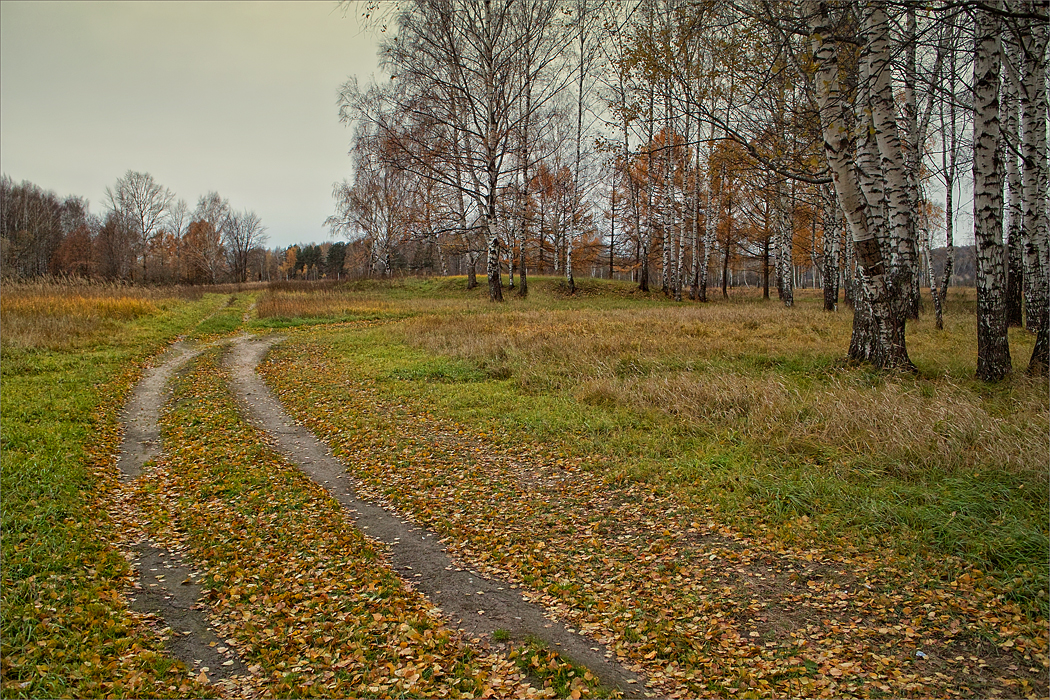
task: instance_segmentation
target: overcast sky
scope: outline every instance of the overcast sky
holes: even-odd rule
[[[4,2],[0,3],[0,169],[16,181],[28,180],[63,197],[72,194],[89,198],[92,213],[104,212],[104,191],[128,170],[147,172],[194,207],[199,196],[215,189],[237,209],[253,209],[268,227],[269,246],[329,240],[324,221],[334,210],[331,185],[349,175],[351,130],[338,121],[337,92],[351,74],[365,82],[376,71],[376,37],[360,27],[357,4],[345,12],[333,2]]]

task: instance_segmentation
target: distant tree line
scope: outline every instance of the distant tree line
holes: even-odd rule
[[[45,275],[71,276],[150,284],[240,282],[261,278],[273,253],[263,247],[267,239],[265,227],[255,211],[237,211],[215,191],[200,197],[194,210],[148,174],[129,171],[106,191],[103,214],[91,214],[85,198],[73,195],[63,199],[27,181],[16,184],[6,173],[0,180],[0,260],[4,277],[28,278]]]
[[[70,277],[152,284],[204,284],[260,280],[305,280],[362,278],[374,273],[373,252],[363,240],[295,244],[287,247],[265,248],[266,232],[255,212],[235,212],[224,198],[212,191],[200,198],[193,210],[146,174],[129,172],[106,191],[105,211],[100,215],[91,213],[86,198],[74,195],[63,198],[28,181],[16,183],[6,174],[0,180],[0,272],[4,277],[26,279],[44,276]],[[456,260],[442,262],[433,240],[423,240],[400,246],[389,255],[383,269],[391,274],[465,274],[465,267]]]

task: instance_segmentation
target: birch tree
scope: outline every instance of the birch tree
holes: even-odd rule
[[[565,260],[565,274],[569,292],[573,295],[576,291],[572,257],[574,237],[583,215],[582,208],[583,200],[580,181],[583,146],[583,121],[585,98],[585,82],[590,58],[588,46],[591,18],[588,0],[576,0],[574,9],[577,38],[576,47],[578,53],[575,149],[573,176],[573,194],[576,207],[567,236]]]
[[[961,32],[954,15],[945,18],[937,26],[939,46],[942,54],[944,79],[936,96],[941,146],[939,172],[945,188],[945,264],[940,279],[934,279],[931,273],[931,294],[933,298],[937,329],[943,329],[943,307],[946,300],[948,287],[952,277],[954,262],[954,225],[955,221],[954,196],[958,178],[961,143],[959,121],[957,113],[959,101],[957,97],[958,73],[958,48]]]
[[[852,239],[860,273],[865,308],[855,310],[854,337],[851,341],[851,356],[885,368],[912,368],[905,346],[904,319],[900,312],[898,294],[884,249],[888,249],[890,242],[887,228],[869,220],[874,212],[863,190],[871,192],[880,184],[878,173],[854,165],[851,122],[854,118],[839,65],[839,49],[833,37],[837,27],[826,6],[809,0],[805,5],[815,70],[813,81],[823,127],[825,152],[837,197]],[[867,9],[861,48],[879,63],[885,61],[888,50],[888,29],[883,8],[876,6]],[[892,101],[886,104],[885,85],[871,83],[871,90],[884,102],[877,108],[871,104],[872,115],[881,111],[877,119],[885,122],[885,111],[892,110]],[[884,159],[902,158],[901,151],[884,153]],[[900,222],[906,217],[898,211],[897,217]],[[899,191],[895,198],[899,206]]]
[[[1002,45],[1002,92],[1000,105],[1002,145],[1002,154],[1004,159],[1007,195],[1005,204],[1006,234],[1006,288],[1004,301],[1008,326],[1023,326],[1023,304],[1024,270],[1022,230],[1022,193],[1019,157],[1021,146],[1020,123],[1020,73],[1017,38],[1004,31]]]
[[[1008,343],[1005,302],[1004,255],[1002,235],[1003,213],[1003,175],[999,149],[1000,143],[999,98],[1001,61],[1000,24],[996,15],[986,9],[976,10],[974,49],[973,102],[974,107],[973,168],[974,194],[974,237],[976,246],[978,323],[977,328],[978,349],[977,377],[986,381],[996,381],[1008,375],[1012,369]]]
[[[544,110],[534,109],[534,101],[543,101],[547,96],[543,88],[553,67],[560,57],[559,51],[560,43],[553,40],[554,18],[557,8],[556,2],[532,3],[522,19],[519,55],[522,67],[520,72],[521,88],[517,96],[521,116],[518,129],[518,137],[520,145],[518,182],[518,205],[516,209],[520,234],[519,251],[519,280],[518,295],[523,298],[528,295],[527,266],[529,235],[531,226],[530,215],[530,188],[532,168],[539,159],[537,143],[544,134],[549,123],[551,110],[548,105]]]
[[[353,183],[344,182],[336,185],[333,192],[337,205],[337,213],[326,221],[334,233],[343,235],[352,240],[364,240],[369,250],[368,274],[380,274],[386,276],[392,273],[391,256],[396,246],[408,239],[413,223],[413,203],[408,196],[414,187],[411,174],[393,165],[381,154],[383,141],[359,132],[353,152],[355,166]]]
[[[1042,16],[1036,11],[1040,6],[1034,2],[1026,2],[1023,7],[1029,16],[1022,19],[1023,88],[1021,92],[1023,142],[1022,146],[1023,168],[1022,196],[1023,202],[1023,234],[1025,241],[1027,328],[1036,334],[1036,342],[1028,369],[1029,373],[1045,376],[1050,362],[1050,283],[1047,278],[1050,273],[1050,224],[1048,220],[1047,193],[1050,189],[1048,181],[1046,132],[1047,126],[1046,59],[1048,29],[1044,3]]]

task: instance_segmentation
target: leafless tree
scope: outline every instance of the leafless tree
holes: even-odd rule
[[[231,212],[227,217],[222,228],[222,236],[230,269],[235,280],[242,282],[247,281],[250,254],[254,250],[261,248],[267,240],[266,229],[258,215],[253,211],[246,210],[239,212]]]
[[[224,274],[226,269],[226,256],[223,241],[223,232],[231,213],[229,202],[216,192],[212,191],[199,198],[185,237],[187,259],[193,269],[193,281],[217,282]]]
[[[141,259],[143,280],[148,277],[148,261],[157,237],[161,230],[168,209],[176,196],[166,188],[156,182],[150,174],[128,170],[124,176],[118,180],[113,188],[106,187],[105,195],[108,208],[115,214],[118,225],[126,228],[128,236],[135,242],[136,253]]]
[[[436,181],[469,199],[474,215],[463,212],[463,225],[478,229],[485,237],[488,254],[498,254],[503,246],[499,240],[498,201],[511,175],[523,167],[516,159],[518,137],[525,123],[535,133],[543,128],[535,119],[565,84],[542,71],[523,81],[523,73],[536,69],[523,60],[551,54],[549,49],[522,52],[525,38],[543,36],[533,27],[528,33],[522,28],[539,20],[550,22],[554,5],[550,0],[453,2],[449,0],[420,0],[405,5],[397,15],[398,35],[382,45],[381,58],[396,77],[391,84],[362,92],[353,81],[343,87],[340,116],[346,121],[360,120],[374,124],[377,134],[391,146],[384,150],[400,168]],[[503,300],[499,262],[488,261],[490,298]],[[549,42],[556,40],[554,34],[544,37]]]
[[[179,199],[168,208],[166,226],[174,239],[175,247],[175,268],[172,272],[172,279],[176,282],[181,281],[183,272],[182,259],[186,229],[189,223],[190,214],[187,202],[183,199]]]
[[[337,203],[337,213],[326,221],[334,233],[343,235],[352,240],[365,240],[369,249],[369,272],[390,275],[392,271],[391,256],[395,248],[409,238],[415,217],[414,206],[419,203],[409,196],[414,188],[414,175],[397,167],[381,153],[384,140],[378,137],[368,137],[362,132],[372,125],[365,124],[359,129],[352,154],[354,159],[354,183],[345,182],[335,185],[333,193]]]
[[[70,197],[63,201],[53,192],[43,190],[38,186],[26,181],[16,185],[6,174],[0,181],[0,260],[3,274],[19,277],[31,277],[48,274],[52,257],[58,249],[64,236],[79,226],[86,215],[86,203],[80,198]]]

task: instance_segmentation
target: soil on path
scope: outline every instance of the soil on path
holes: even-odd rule
[[[127,597],[130,609],[162,618],[161,634],[166,637],[166,649],[175,658],[186,664],[202,682],[223,684],[247,673],[247,669],[229,646],[215,634],[209,621],[200,586],[193,580],[194,573],[178,554],[156,546],[146,539],[132,544],[130,565],[139,575]],[[161,357],[161,363],[148,368],[132,393],[123,415],[124,434],[117,463],[122,484],[129,485],[141,476],[147,465],[162,456],[159,422],[160,411],[168,394],[168,381],[178,368],[198,354],[199,350],[180,341]]]
[[[145,464],[158,458],[161,453],[161,440],[158,422],[161,408],[167,393],[167,382],[178,367],[200,352],[180,340],[163,355],[160,363],[147,369],[132,393],[123,414],[124,433],[117,464],[122,482],[127,483],[137,478],[141,474]]]
[[[518,640],[530,635],[543,641],[567,659],[587,667],[604,685],[618,688],[630,695],[638,693],[644,680],[623,667],[597,642],[577,634],[544,613],[541,608],[525,600],[510,584],[481,576],[452,560],[434,534],[401,519],[379,506],[359,498],[343,464],[309,431],[295,422],[254,370],[271,346],[283,339],[276,335],[264,338],[242,337],[235,342],[229,359],[233,392],[250,422],[273,436],[275,447],[331,493],[351,514],[366,534],[389,547],[389,561],[398,574],[436,604],[468,635],[491,634],[502,629]]]

